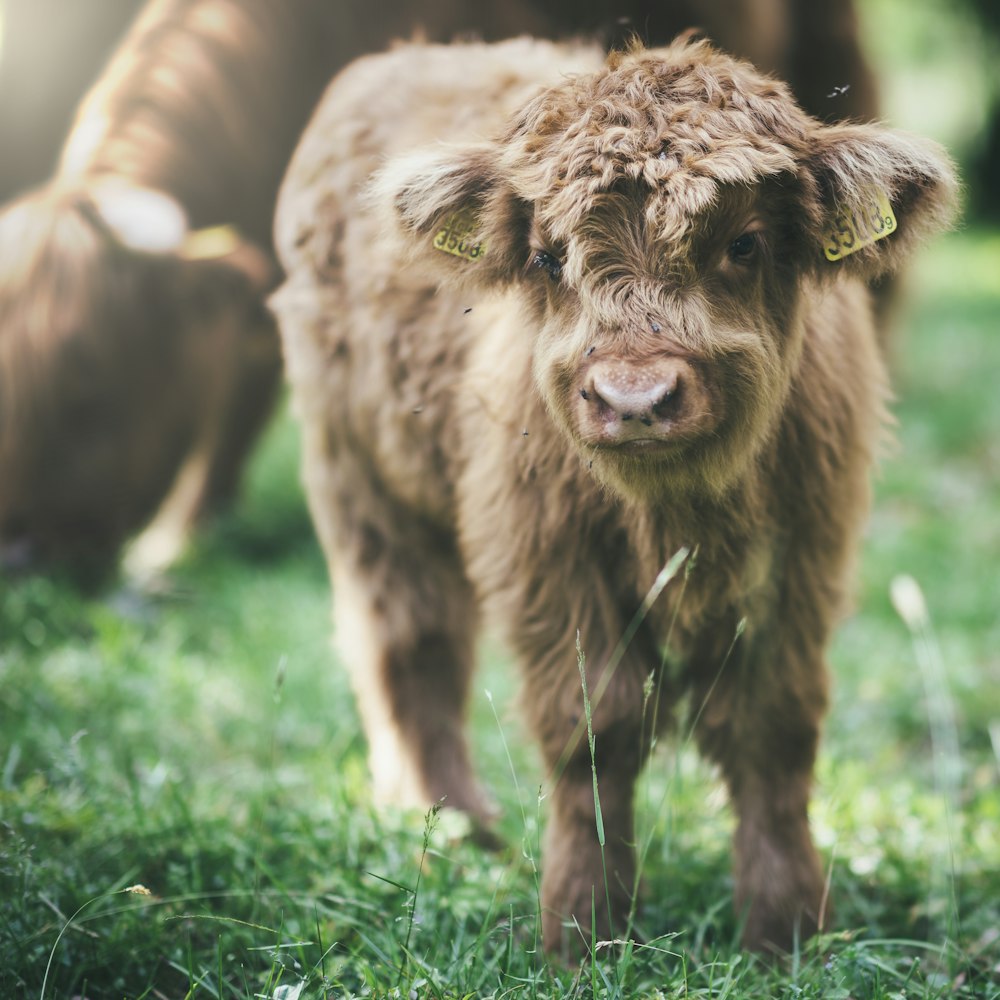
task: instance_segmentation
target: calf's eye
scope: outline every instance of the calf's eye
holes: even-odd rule
[[[752,232],[746,232],[737,237],[731,244],[728,251],[730,259],[734,261],[746,261],[753,257],[757,248],[758,242],[757,235]]]
[[[552,254],[546,251],[536,251],[533,256],[530,263],[531,267],[538,268],[544,271],[553,281],[558,281],[561,275],[562,267],[562,262]]]

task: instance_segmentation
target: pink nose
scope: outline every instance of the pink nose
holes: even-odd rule
[[[610,358],[598,360],[582,371],[575,414],[576,427],[582,441],[591,445],[624,449],[631,452],[653,455],[682,443],[690,444],[716,430],[722,420],[725,400],[712,379],[711,366],[678,356],[662,356],[644,360]]]
[[[686,360],[675,356],[640,363],[618,360],[599,361],[590,368],[580,393],[587,411],[585,421],[595,439],[624,443],[635,440],[665,439],[675,433],[688,417],[692,393],[698,382],[696,372]]]
[[[606,410],[603,417],[624,423],[634,419],[648,427],[668,416],[682,385],[681,367],[687,364],[672,358],[669,362],[661,362],[654,366],[634,366],[619,362],[600,363],[591,370],[589,393],[598,407]]]

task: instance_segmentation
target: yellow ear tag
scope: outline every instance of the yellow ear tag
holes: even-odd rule
[[[883,191],[873,189],[868,191],[856,210],[839,213],[834,221],[832,229],[826,234],[825,255],[828,260],[837,261],[883,238],[896,230],[898,225],[887,197]]]
[[[486,253],[485,242],[473,240],[472,236],[476,225],[476,218],[470,210],[463,209],[448,215],[434,237],[433,246],[440,251],[475,262],[479,261]]]
[[[220,225],[189,232],[182,242],[179,253],[181,257],[187,260],[205,260],[222,258],[236,252],[244,243],[237,229],[230,225]]]

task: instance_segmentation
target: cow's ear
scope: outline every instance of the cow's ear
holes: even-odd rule
[[[383,228],[404,257],[431,271],[442,283],[482,286],[511,282],[523,269],[527,258],[531,218],[529,208],[496,174],[500,150],[494,145],[437,146],[392,159],[375,175],[368,197],[383,221]]]
[[[928,238],[949,227],[956,213],[958,186],[954,168],[946,152],[935,143],[876,125],[817,126],[811,138],[807,169],[817,184],[818,210],[811,224],[810,240],[816,248],[821,268],[846,268],[868,280],[894,270],[913,249]]]

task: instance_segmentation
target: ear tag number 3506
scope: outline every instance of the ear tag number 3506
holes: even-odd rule
[[[485,242],[472,239],[476,223],[475,217],[471,211],[463,210],[452,213],[445,218],[433,241],[433,246],[443,252],[475,262],[480,260],[486,251]]]

